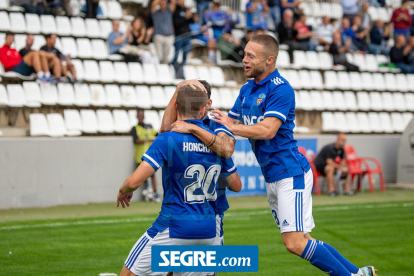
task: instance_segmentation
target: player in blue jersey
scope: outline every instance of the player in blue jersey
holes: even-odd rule
[[[281,233],[283,241],[288,251],[301,257],[316,267],[330,275],[346,276],[357,275],[376,275],[373,267],[369,266],[360,269],[351,263],[330,245],[314,239],[309,234],[315,225],[312,215],[312,200],[311,193],[313,185],[313,176],[308,162],[304,156],[299,153],[293,133],[295,114],[295,96],[294,91],[286,79],[281,76],[276,68],[276,62],[279,46],[277,40],[268,35],[257,35],[252,38],[245,48],[244,67],[246,78],[252,78],[242,88],[234,106],[228,116],[219,110],[213,110],[214,120],[224,125],[234,134],[249,138],[251,145],[266,181],[266,187],[270,208]]]
[[[167,275],[167,273],[151,272],[151,245],[213,245],[216,235],[216,214],[211,201],[215,201],[218,197],[218,192],[216,188],[216,183],[219,175],[223,175],[230,184],[240,182],[235,168],[232,163],[210,151],[199,139],[192,135],[173,132],[161,133],[142,157],[143,161],[133,174],[126,179],[119,191],[117,199],[117,205],[128,206],[134,191],[149,177],[162,166],[163,170],[163,182],[164,196],[160,214],[153,224],[135,244],[126,260],[120,276],[130,276],[134,275],[145,276]],[[183,85],[177,93],[176,107],[178,111],[178,120],[185,120],[189,123],[197,125],[213,133],[205,127],[201,119],[205,112],[205,108],[208,99],[204,90]],[[173,273],[177,275],[205,275],[205,273]]]

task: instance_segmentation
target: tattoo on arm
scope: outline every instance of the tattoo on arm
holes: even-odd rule
[[[224,133],[221,132],[217,134],[219,135],[213,135],[214,137],[211,142],[206,146],[210,148],[210,150],[221,156],[225,158],[230,158],[233,153],[234,150],[235,140],[234,138]]]
[[[208,144],[207,147],[211,147],[216,142],[216,138],[217,136],[213,134],[212,133],[212,138]]]
[[[242,121],[237,119],[232,119],[234,124],[242,124]]]

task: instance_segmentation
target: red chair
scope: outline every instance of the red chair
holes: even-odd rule
[[[382,192],[385,192],[385,187],[381,165],[377,159],[369,157],[357,157],[354,147],[351,145],[346,145],[344,149],[345,149],[346,161],[349,167],[349,174],[351,177],[351,183],[353,183],[354,177],[357,176],[357,190],[360,191],[361,184],[361,180],[367,173],[369,182],[370,188],[371,193],[374,193],[374,189],[372,179],[372,174],[378,173],[380,177],[380,183]],[[367,161],[375,163],[376,168],[371,168]]]
[[[320,196],[321,194],[319,186],[318,177],[322,175],[317,171],[315,166],[313,162],[313,155],[312,158],[308,158],[307,155],[306,148],[302,147],[298,147],[299,152],[304,155],[307,159],[309,163],[313,173],[313,181],[316,191],[317,196]],[[316,158],[316,155],[315,156]]]

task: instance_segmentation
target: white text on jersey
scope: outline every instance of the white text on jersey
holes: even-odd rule
[[[187,142],[183,142],[183,151],[200,152],[211,152],[207,147],[205,144],[201,143],[195,143]]]
[[[250,119],[250,116],[246,115],[243,116],[244,121],[244,125],[253,125],[257,123],[258,123],[264,119],[264,116],[258,116],[260,117],[254,116],[253,115]]]

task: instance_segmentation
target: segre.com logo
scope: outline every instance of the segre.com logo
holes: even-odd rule
[[[151,268],[153,272],[239,272],[258,272],[258,246],[158,246],[154,245],[152,248],[152,259]]]

